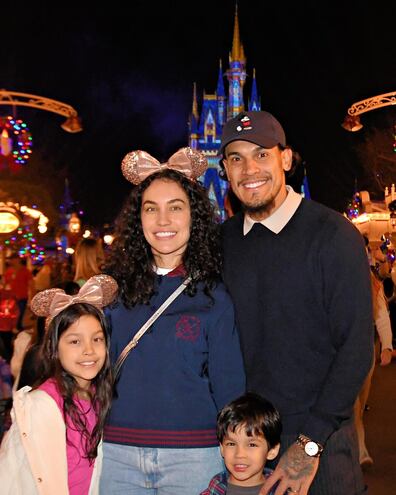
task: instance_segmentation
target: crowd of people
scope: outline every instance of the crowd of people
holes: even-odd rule
[[[106,260],[98,240],[84,238],[77,247],[73,267],[56,272],[47,262],[35,276],[14,256],[3,278],[13,292],[19,312],[11,337],[12,420],[0,446],[0,484],[3,493],[85,494],[209,495],[213,494],[308,495],[367,494],[361,466],[369,456],[365,445],[362,417],[374,361],[374,322],[381,342],[381,365],[389,364],[393,352],[389,315],[383,291],[373,277],[363,236],[342,214],[299,195],[286,183],[295,163],[282,126],[272,114],[261,112],[243,112],[224,124],[220,153],[222,170],[240,207],[225,223],[218,225],[207,192],[198,180],[208,165],[205,156],[189,147],[180,149],[163,164],[143,150],[128,153],[121,164],[122,172],[133,188],[117,219],[115,241]],[[34,331],[23,326],[23,310],[34,313]],[[25,288],[16,292],[16,282]]]

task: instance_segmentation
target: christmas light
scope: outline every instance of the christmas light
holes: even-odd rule
[[[7,156],[11,154],[16,164],[24,164],[29,158],[32,152],[33,141],[32,140],[31,134],[26,124],[21,119],[15,120],[11,115],[6,117],[0,118],[0,127],[2,129],[0,140],[0,147],[2,156]]]

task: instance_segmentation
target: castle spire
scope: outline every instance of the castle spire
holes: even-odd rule
[[[216,93],[218,97],[225,97],[225,93],[223,77],[222,64],[221,58],[219,61],[219,67],[218,80]]]
[[[220,130],[226,121],[226,95],[224,87],[224,78],[222,68],[222,62],[220,58],[219,64],[219,68],[217,88],[216,92],[217,102],[217,120]]]
[[[243,47],[240,41],[238,11],[238,6],[236,2],[235,11],[234,29],[232,47],[229,59],[230,67],[226,72],[229,83],[229,93],[227,109],[227,118],[231,118],[235,116],[240,112],[244,110],[243,91],[243,87],[245,82],[246,76],[245,66],[246,62]]]
[[[193,97],[192,110],[192,114],[198,122],[199,117],[198,110],[197,98],[196,89],[196,82],[194,82],[193,85]]]
[[[254,67],[253,72],[252,87],[251,92],[251,96],[250,98],[248,107],[249,111],[259,111],[261,110],[261,106],[260,99],[258,95],[256,79],[256,71]]]
[[[234,25],[233,40],[230,61],[235,61],[246,62],[244,51],[243,47],[240,40],[239,22],[238,15],[238,6],[236,2],[235,11]]]
[[[198,106],[197,101],[196,87],[196,83],[194,81],[193,86],[193,94],[192,111],[190,115],[189,124],[190,129],[189,146],[193,149],[197,149],[198,132],[199,120]]]

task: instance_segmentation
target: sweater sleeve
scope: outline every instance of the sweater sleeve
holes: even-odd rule
[[[32,338],[31,334],[24,330],[19,333],[16,338],[14,342],[13,354],[10,362],[11,372],[15,380],[17,378],[20,372],[26,352],[31,342]]]
[[[384,294],[381,287],[377,295],[377,314],[375,320],[375,324],[376,330],[378,334],[381,346],[381,350],[388,349],[393,350],[392,341],[393,337],[390,319],[387,305]]]
[[[230,298],[226,293],[226,299],[220,303],[222,310],[208,332],[208,369],[209,379],[213,397],[218,411],[226,404],[244,393],[246,388],[246,382],[243,361],[237,329],[235,324],[234,309]]]
[[[350,224],[342,223],[338,227],[321,247],[320,259],[324,310],[327,314],[331,335],[333,358],[332,364],[315,403],[312,407],[301,432],[319,442],[324,444],[330,435],[337,430],[342,422],[351,417],[354,401],[371,366],[373,357],[373,322],[370,275],[367,257],[362,237],[358,230]]]

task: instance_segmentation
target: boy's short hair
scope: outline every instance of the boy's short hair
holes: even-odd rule
[[[240,426],[244,427],[247,436],[263,436],[268,444],[269,448],[273,448],[280,443],[280,438],[282,427],[280,415],[276,408],[267,400],[257,394],[252,392],[248,392],[233,401],[224,407],[219,413],[217,419],[217,429],[216,431],[218,440],[221,444],[230,429],[233,433]]]

